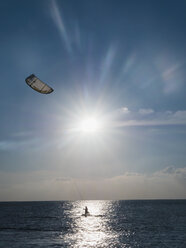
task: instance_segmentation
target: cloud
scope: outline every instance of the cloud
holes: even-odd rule
[[[182,168],[176,168],[171,166],[164,169],[151,174],[126,172],[125,174],[119,176],[107,178],[103,178],[96,180],[91,180],[81,181],[78,183],[80,191],[84,192],[84,196],[87,198],[104,199],[157,199],[167,199],[186,198],[186,194],[185,190],[186,184],[186,167]],[[90,195],[91,189],[95,189],[91,196]]]
[[[163,169],[162,170],[155,173],[153,174],[156,176],[162,177],[166,176],[173,177],[179,181],[180,182],[184,182],[182,183],[186,184],[186,167],[180,168],[175,168],[174,166],[170,166],[168,167],[167,167]]]
[[[179,69],[181,65],[179,64],[175,64],[175,65],[171,67],[164,71],[162,75],[165,80],[166,80],[170,79],[177,70],[178,69]]]
[[[181,86],[182,86],[183,82],[184,79],[182,74],[180,70],[182,68],[183,64],[184,63],[178,63],[174,65],[165,70],[162,74],[163,82],[164,82],[164,86],[163,90],[165,94],[170,94],[175,92],[179,90],[180,90]]]
[[[101,85],[105,83],[105,81],[109,79],[109,75],[111,74],[111,66],[113,65],[114,59],[116,52],[116,47],[112,44],[109,48],[103,60],[101,67],[102,73],[101,71],[100,82]]]
[[[12,137],[25,137],[33,135],[33,132],[29,131],[24,131],[20,132],[16,132],[12,134]]]
[[[115,120],[114,119],[112,125],[116,127],[129,126],[151,126],[172,125],[186,125],[186,111],[184,110],[179,110],[174,112],[170,111],[156,112],[152,109],[138,109],[140,110],[136,112],[134,111],[128,111],[127,107],[126,107],[118,109],[118,111],[119,115]],[[127,114],[129,115],[125,115],[125,111],[119,111],[119,110],[123,110],[122,109],[126,110]]]
[[[21,140],[16,140],[18,139],[12,140],[4,140],[0,141],[0,150],[4,151],[9,150],[21,149],[25,149],[25,147],[32,147],[34,148],[37,143],[38,145],[38,139],[34,138],[29,138],[31,139]]]
[[[152,109],[139,109],[139,113],[143,115],[146,115],[154,113],[154,110]]]
[[[59,200],[92,199],[171,199],[186,199],[186,167],[178,168],[171,166],[150,174],[151,173],[135,173],[127,172],[122,175],[106,178],[85,179],[77,178],[60,177],[61,172],[47,171],[42,171],[26,173],[11,173],[13,172],[6,173],[4,172],[0,173],[0,201],[13,200]]]
[[[129,56],[126,60],[127,61],[124,61],[122,68],[120,77],[122,78],[126,73],[128,73],[135,63],[136,59],[136,54],[133,54]]]
[[[119,113],[126,114],[130,113],[129,109],[127,107],[123,107],[119,109],[118,110]]]
[[[71,53],[72,51],[70,39],[68,33],[67,33],[63,18],[62,17],[61,12],[60,14],[59,8],[56,1],[54,0],[52,1],[51,2],[51,15],[54,22],[60,34],[61,38],[63,41],[68,52]]]

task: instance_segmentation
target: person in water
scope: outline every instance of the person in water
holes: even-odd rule
[[[87,205],[85,208],[85,214],[86,216],[89,212],[88,211]]]

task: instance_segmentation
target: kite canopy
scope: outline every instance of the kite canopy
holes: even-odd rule
[[[53,90],[53,89],[45,83],[43,82],[33,74],[30,75],[30,76],[25,79],[26,83],[33,89],[40,93],[44,94],[48,94],[54,91]]]

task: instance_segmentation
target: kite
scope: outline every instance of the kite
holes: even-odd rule
[[[33,89],[38,92],[44,94],[49,94],[53,92],[53,89],[45,83],[43,82],[33,74],[30,75],[30,76],[25,79],[26,83]]]

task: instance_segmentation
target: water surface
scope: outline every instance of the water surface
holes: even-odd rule
[[[86,248],[93,247],[172,247],[186,248],[186,200],[163,200],[145,201],[138,200],[134,201],[76,201],[42,202],[0,202],[0,247],[13,247],[18,248],[27,247],[82,247]],[[84,206],[87,206],[92,216],[82,216]]]

